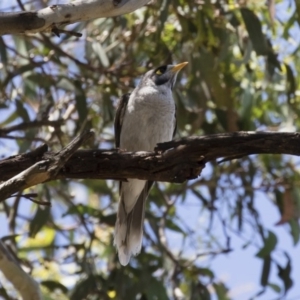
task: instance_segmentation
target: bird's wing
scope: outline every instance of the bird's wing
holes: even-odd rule
[[[130,97],[130,93],[126,93],[128,94],[123,94],[118,103],[116,114],[114,122],[115,138],[115,144],[117,148],[120,147],[120,140],[122,125],[126,109]]]
[[[123,121],[127,105],[130,97],[130,93],[126,93],[128,94],[123,94],[118,103],[116,114],[114,122],[115,139],[115,143],[116,147],[120,147],[120,139]],[[148,193],[153,183],[153,181],[149,181],[146,191]],[[175,124],[174,135],[176,131],[176,114],[175,116]]]
[[[177,107],[175,103],[175,107],[174,122],[174,129],[172,138],[174,138],[175,135],[177,130],[177,113],[176,115]]]

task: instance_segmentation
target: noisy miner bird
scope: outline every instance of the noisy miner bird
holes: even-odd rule
[[[172,94],[172,90],[174,86],[178,72],[189,63],[185,62],[175,65],[165,65],[149,71],[144,75],[138,85],[131,94],[126,94],[120,99],[116,113],[115,122],[115,135],[116,147],[129,151],[153,151],[157,143],[171,141],[176,129],[176,109]],[[149,181],[134,179],[128,179],[128,182],[120,182],[120,198],[115,229],[114,243],[117,248],[120,263],[124,266],[128,264],[131,256],[139,253],[142,245],[143,229],[143,224],[145,209],[145,202],[153,182]]]

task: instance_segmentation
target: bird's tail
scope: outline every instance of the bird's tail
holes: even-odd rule
[[[120,201],[118,209],[116,225],[115,226],[115,231],[114,244],[116,245],[118,253],[120,263],[124,266],[128,264],[130,259],[131,255],[135,255],[139,253],[141,249],[142,244],[143,232],[143,225],[145,210],[145,204],[148,192],[147,183],[137,200],[132,210],[127,214],[124,201],[122,194]]]

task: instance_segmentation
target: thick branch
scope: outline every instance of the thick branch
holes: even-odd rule
[[[89,20],[97,18],[110,17],[121,15],[132,12],[148,3],[150,1],[148,0],[78,0],[77,1],[73,1],[69,4],[53,5],[35,12],[34,11],[26,12],[0,13],[0,35],[9,34],[32,33],[43,32],[48,31],[59,32],[57,27],[81,21]]]
[[[24,300],[39,300],[43,299],[39,286],[25,271],[23,271],[17,262],[8,250],[3,242],[0,239],[0,269],[8,280],[12,283],[14,287],[18,290]]]
[[[40,183],[52,180],[56,177],[59,172],[65,165],[68,160],[80,146],[83,143],[95,133],[92,131],[86,131],[81,135],[75,138],[72,142],[57,153],[50,155],[46,157],[42,160],[37,162],[33,165],[27,168],[10,179],[4,182],[0,186],[0,202],[4,200],[13,194]],[[46,154],[40,150],[45,150],[45,145],[35,150],[35,154],[36,153]],[[37,159],[33,155],[28,153],[24,155],[26,161],[26,158],[32,158]],[[15,156],[11,158],[14,159],[20,156]]]
[[[214,161],[221,158],[225,160],[230,160],[253,154],[281,154],[300,155],[300,132],[289,133],[291,132],[234,132],[230,133],[216,134],[199,137],[189,137],[158,144],[156,148],[157,151],[165,151],[174,148],[181,148],[181,155],[188,155],[195,153],[205,156],[205,162]]]
[[[6,184],[16,178],[24,177],[24,172],[31,175],[26,176],[26,184],[19,186],[17,190],[51,180],[67,178],[88,179],[111,179],[126,180],[126,178],[134,178],[146,180],[173,182],[183,182],[189,179],[193,179],[199,176],[206,162],[222,159],[229,160],[253,154],[283,154],[300,155],[300,133],[254,132],[238,132],[234,133],[217,134],[199,137],[190,137],[159,144],[154,152],[125,152],[114,149],[110,150],[80,150],[73,153],[74,149],[68,153],[69,158],[61,160],[57,166],[54,162],[62,155],[64,149],[58,153],[46,152],[45,146],[32,152],[11,157],[0,161],[0,181],[8,180],[0,186],[0,200],[4,198]],[[93,133],[87,132],[80,137],[77,147]],[[42,168],[42,177],[40,163],[47,166]],[[51,165],[56,172],[51,172]],[[75,139],[67,148],[75,143]],[[37,168],[34,173],[31,168]],[[10,185],[16,187],[16,183]]]

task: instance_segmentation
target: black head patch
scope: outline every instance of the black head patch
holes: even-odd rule
[[[162,85],[168,82],[171,78],[170,77],[170,73],[169,75],[167,71],[168,69],[166,65],[165,66],[161,66],[155,69],[153,72],[152,78],[156,85]]]

